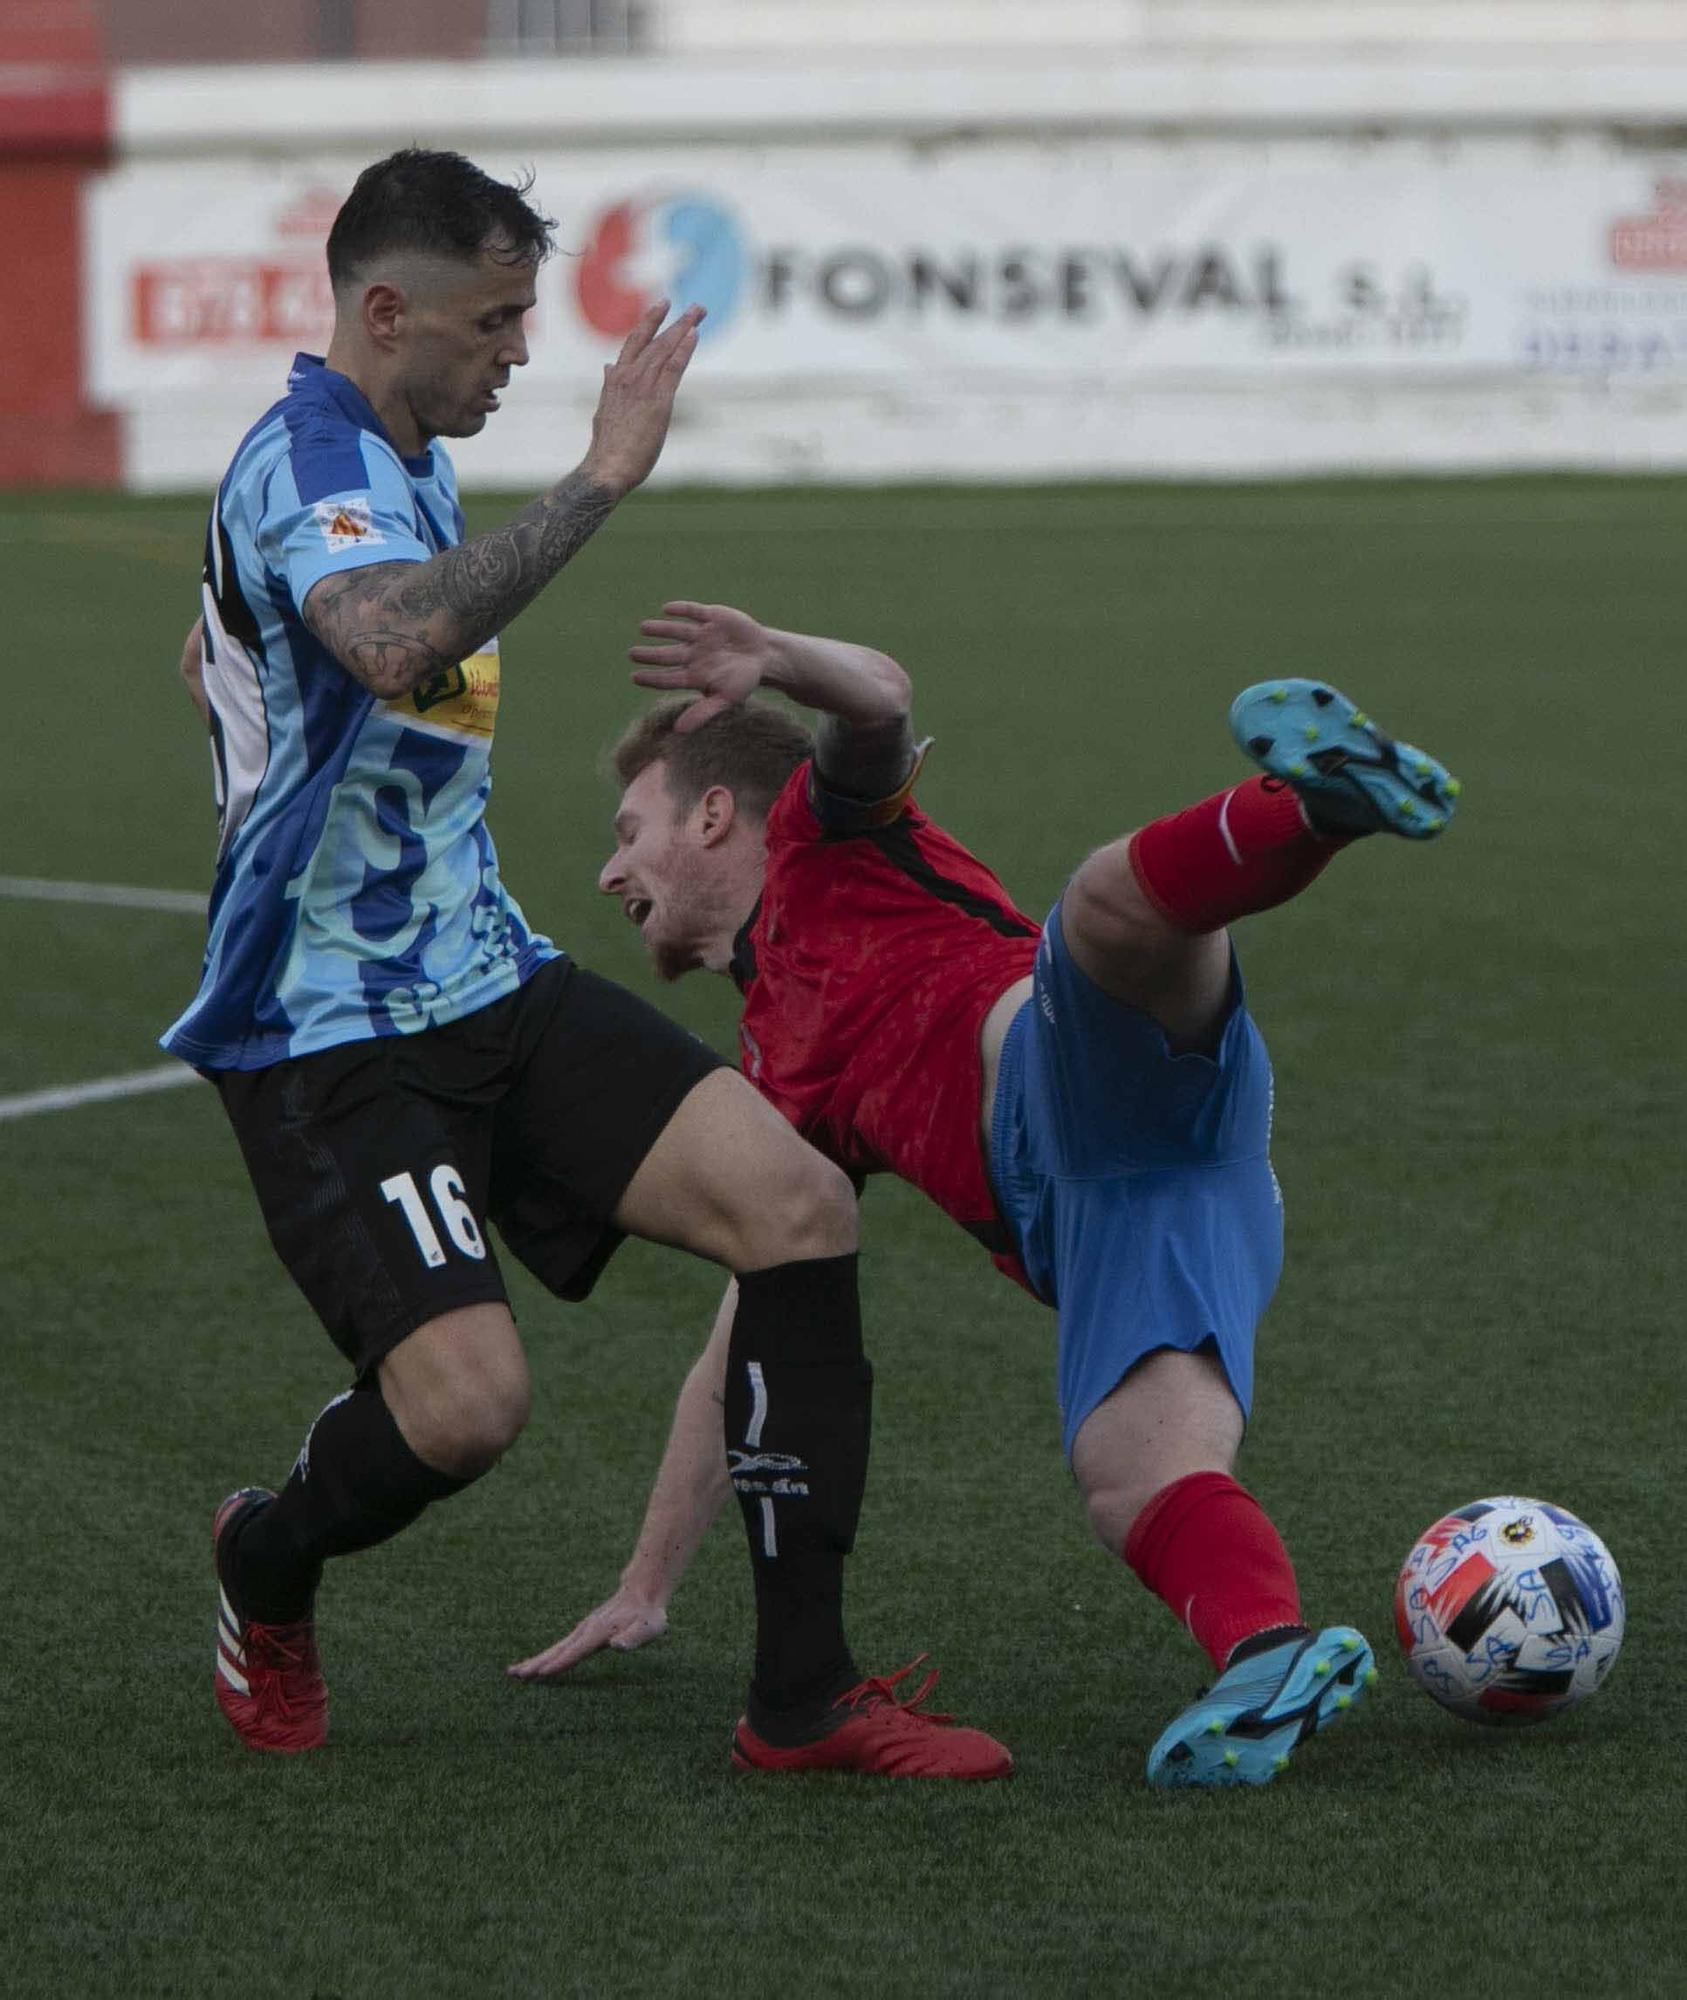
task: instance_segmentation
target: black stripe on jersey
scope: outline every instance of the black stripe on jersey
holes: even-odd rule
[[[210,587],[223,629],[258,658],[262,653],[262,636],[256,617],[240,589],[235,555],[218,503],[213,510],[207,538],[214,534],[218,540],[217,561],[208,545],[205,572],[205,583]],[[222,581],[220,590],[215,582],[220,571]]]
[[[872,842],[893,866],[940,900],[985,923],[1003,937],[1038,936],[1039,926],[942,874],[919,850],[911,825],[905,817],[890,826],[851,836]]]

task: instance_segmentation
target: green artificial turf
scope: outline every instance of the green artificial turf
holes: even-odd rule
[[[1325,674],[1464,778],[1461,823],[1431,850],[1371,842],[1292,907],[1239,927],[1252,1004],[1274,1052],[1289,1264],[1261,1338],[1259,1396],[1243,1466],[1296,1552],[1309,1614],[1367,1628],[1382,1657],[1377,1695],[1260,1794],[1165,1798],[1140,1783],[1146,1745],[1206,1675],[1193,1644],[1087,1536],[1058,1448],[1051,1320],[907,1189],[875,1183],[865,1203],[864,1289],[878,1379],[873,1476],[850,1586],[856,1652],[879,1670],[931,1648],[947,1705],[1013,1745],[1012,1785],[974,1788],[734,1778],[725,1751],[746,1675],[749,1593],[735,1521],[708,1540],[662,1644],[538,1689],[502,1677],[607,1592],[631,1542],[677,1383],[709,1323],[716,1273],[634,1245],[586,1307],[561,1308],[512,1272],[535,1371],[535,1421],[499,1472],[385,1549],[333,1567],[320,1601],[335,1728],[321,1757],[271,1762],[242,1752],[212,1706],[210,1514],[230,1486],[278,1478],[342,1369],[274,1260],[215,1099],[195,1088],[0,1123],[0,1551],[7,1661],[0,1771],[0,1987],[9,1995],[481,1996],[546,1994],[1299,1995],[1321,1991],[1681,1993],[1687,1614],[1674,1512],[1682,1462],[1680,969],[1683,482],[1541,481],[645,497],[507,634],[493,830],[526,914],[601,970],[648,991],[638,939],[593,888],[613,801],[597,763],[634,701],[621,656],[638,616],[673,594],[740,602],[772,622],[869,639],[905,661],[936,744],[921,798],[1040,915],[1086,848],[1238,775],[1223,716],[1237,687],[1279,671]],[[214,837],[206,750],[174,675],[195,605],[201,511],[184,503],[0,502],[0,592],[9,633],[0,873],[177,888],[208,882]],[[1571,1506],[1610,1542],[1630,1592],[1627,1650],[1596,1703],[1537,1732],[1480,1732],[1442,1714],[1409,1683],[1389,1633],[1393,1571],[1420,1529],[1450,1506],[1510,1490]],[[143,1068],[197,979],[194,917],[0,900],[0,1096]],[[690,1024],[728,1046],[731,990],[695,979],[665,997]]]

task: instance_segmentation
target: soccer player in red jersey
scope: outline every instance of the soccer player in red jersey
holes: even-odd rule
[[[1100,848],[1080,865],[1044,926],[1018,911],[996,876],[912,803],[923,748],[913,742],[908,678],[892,659],[863,647],[771,630],[732,608],[678,601],[644,624],[637,682],[695,695],[661,704],[633,725],[618,748],[617,845],[598,882],[640,928],[661,978],[703,968],[732,976],[744,995],[740,1053],[745,1074],[811,1142],[856,1176],[891,1170],[923,1190],[987,1247],[1000,1267],[1057,1310],[1063,1438],[1095,1532],[1168,1606],[1214,1661],[1217,1683],[1161,1733],[1146,1766],[1154,1785],[1263,1783],[1375,1678],[1369,1644],[1350,1626],[1309,1629],[1282,1538],[1232,1472],[1252,1391],[1253,1334],[1281,1270],[1281,1206],[1268,1158],[1272,1075],[1224,927],[1306,889],[1341,846],[1375,830],[1422,838],[1442,830],[1459,787],[1432,758],[1388,738],[1336,691],[1312,681],[1269,682],[1238,697],[1231,727],[1263,774]],[[706,1350],[686,1381],[641,1534],[618,1591],[557,1644],[510,1670],[522,1679],[550,1678],[603,1646],[629,1651],[665,1629],[667,1600],[726,1494],[777,1493],[780,1468],[750,1428],[719,1454],[734,1299],[730,1286]],[[764,685],[820,712],[817,734],[749,696]]]

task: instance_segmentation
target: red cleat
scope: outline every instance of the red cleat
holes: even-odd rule
[[[988,1780],[1010,1775],[1014,1761],[1006,1747],[980,1730],[957,1726],[950,1715],[925,1711],[921,1705],[938,1680],[938,1670],[931,1670],[911,1697],[898,1700],[894,1687],[928,1658],[923,1654],[895,1673],[865,1680],[836,1699],[826,1733],[812,1742],[786,1748],[765,1742],[742,1717],[733,1736],[732,1762],[735,1769],[773,1771],[845,1771],[892,1777]]]
[[[313,1617],[283,1626],[242,1619],[233,1606],[219,1556],[225,1534],[275,1497],[268,1489],[247,1488],[230,1495],[218,1508],[213,1527],[213,1550],[217,1563],[219,1591],[215,1692],[221,1710],[247,1748],[288,1754],[318,1748],[326,1741],[328,1697],[316,1645]]]

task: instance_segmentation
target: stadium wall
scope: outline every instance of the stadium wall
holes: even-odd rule
[[[329,316],[320,245],[333,209],[361,163],[409,140],[459,145],[501,172],[531,164],[567,251],[545,271],[529,367],[506,415],[456,453],[468,485],[528,485],[564,470],[582,447],[601,363],[644,300],[659,290],[710,305],[710,323],[660,475],[670,481],[1275,475],[1324,471],[1687,466],[1687,47],[1409,60],[1264,53],[1142,58],[900,56],[893,61],[714,59],[129,72],[118,79],[112,116],[118,163],[86,188],[86,393],[120,411],[122,481],[140,491],[205,486],[300,347],[320,349]]]
[[[7,358],[0,375],[0,486],[114,483],[122,467],[116,415],[96,406],[84,383],[82,320],[85,294],[80,247],[83,187],[109,156],[110,103],[97,19],[87,6],[71,0],[48,9],[18,0],[0,0],[0,213],[5,214],[8,281],[0,290],[0,350]]]

